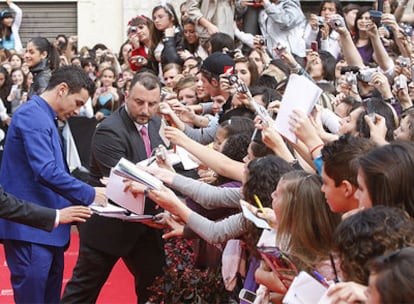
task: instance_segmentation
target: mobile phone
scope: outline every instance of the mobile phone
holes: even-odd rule
[[[371,20],[375,23],[377,27],[380,27],[381,25],[382,11],[378,10],[371,10],[369,11]]]
[[[311,44],[311,48],[313,52],[318,52],[318,42],[316,41],[312,41]]]
[[[243,288],[240,292],[239,294],[239,298],[240,300],[244,300],[245,302],[253,304],[256,298],[256,294],[255,293]]]
[[[372,103],[372,99],[371,98],[367,98],[363,100],[362,103],[367,113],[367,114],[371,120],[371,121],[375,122],[375,109]]]

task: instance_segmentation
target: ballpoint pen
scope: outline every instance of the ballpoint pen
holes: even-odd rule
[[[265,211],[261,202],[258,196],[254,194],[254,199],[260,210],[264,215]]]
[[[326,278],[323,277],[320,273],[315,270],[316,271],[313,271],[314,274],[318,281],[324,286],[328,288],[329,288],[330,285],[329,284],[326,279]]]

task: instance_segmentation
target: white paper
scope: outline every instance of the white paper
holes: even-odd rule
[[[126,209],[112,204],[108,202],[106,206],[102,206],[95,203],[92,204],[88,206],[93,210],[91,211],[93,211],[97,213],[126,213],[127,211]]]
[[[290,131],[289,118],[293,110],[302,110],[305,114],[309,115],[321,95],[322,91],[316,84],[304,76],[303,75],[291,74],[284,94],[282,100],[275,122],[273,126],[279,133],[293,142],[296,142],[296,137],[294,133]]]
[[[152,189],[160,190],[163,184],[159,179],[147,172],[146,172],[125,158],[121,158],[117,164],[112,170],[118,175],[128,178],[141,183],[147,186]]]
[[[176,146],[176,152],[179,157],[180,161],[181,160],[184,170],[191,170],[199,167],[199,164],[192,160],[190,157],[191,154],[186,150],[183,148],[179,146]]]
[[[259,218],[251,212],[249,208],[247,207],[248,203],[246,201],[242,200],[240,200],[241,208],[242,206],[243,216],[255,224],[258,228],[267,229],[272,229],[268,223],[263,219]]]
[[[283,299],[282,304],[317,304],[322,297],[323,297],[327,290],[323,285],[314,278],[307,273],[302,270],[296,278],[293,281],[288,291]]]
[[[106,188],[106,196],[120,206],[136,214],[141,215],[144,213],[145,203],[145,198],[144,194],[140,194],[136,197],[133,196],[131,192],[125,192],[124,189],[126,185],[123,181],[124,177],[120,176],[115,173],[114,169],[112,169],[110,175],[107,187]]]
[[[171,165],[175,165],[181,162],[183,166],[184,170],[191,170],[199,167],[199,164],[193,161],[190,156],[191,154],[183,148],[179,146],[176,146],[176,153],[175,153],[171,150],[167,151],[166,155],[168,159],[168,161]],[[156,156],[153,156],[149,158],[144,160],[137,163],[137,165],[145,167],[159,167],[156,162],[155,160]],[[147,165],[150,164],[149,166]]]

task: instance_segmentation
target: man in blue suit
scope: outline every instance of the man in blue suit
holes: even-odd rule
[[[63,121],[74,115],[78,115],[81,106],[85,104],[94,89],[94,84],[82,69],[71,66],[65,66],[57,69],[51,76],[47,89],[39,96],[32,96],[29,102],[22,105],[14,114],[7,136],[0,174],[0,182],[6,191],[21,198],[49,208],[61,209],[72,205],[89,205],[94,201],[105,204],[104,188],[94,188],[72,177],[69,172],[63,153],[63,146],[56,123],[58,118]],[[59,303],[63,274],[63,254],[69,243],[70,231],[70,225],[60,225],[50,233],[24,225],[0,219],[0,237],[3,241],[7,262],[11,272],[11,279],[16,303]]]

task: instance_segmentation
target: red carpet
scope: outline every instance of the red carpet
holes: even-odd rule
[[[134,289],[134,282],[133,278],[122,261],[118,261],[103,288],[98,299],[97,303],[101,304],[124,303],[122,304],[136,303],[137,300]],[[3,247],[0,243],[0,303],[5,304],[10,304],[14,303],[13,298],[13,293],[10,282],[10,274],[5,259]],[[77,259],[79,244],[79,240],[77,232],[73,232],[71,238],[71,243],[69,248],[65,253],[65,268],[63,282],[64,286],[70,278]]]

